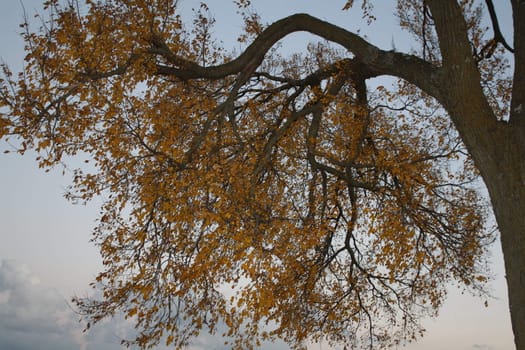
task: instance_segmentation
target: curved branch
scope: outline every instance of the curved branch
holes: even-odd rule
[[[248,46],[244,52],[235,59],[221,65],[204,67],[177,55],[170,50],[166,43],[159,38],[153,38],[150,53],[158,55],[165,59],[166,64],[158,64],[157,69],[158,74],[172,75],[182,79],[196,79],[200,78],[213,79],[220,79],[230,75],[249,71],[261,63],[269,49],[279,40],[292,33],[302,31],[310,33],[343,46],[372,71],[377,75],[390,75],[404,79],[414,84],[430,95],[440,99],[439,85],[440,75],[440,69],[422,59],[415,56],[391,51],[382,50],[355,34],[335,25],[306,14],[294,14],[271,24]]]

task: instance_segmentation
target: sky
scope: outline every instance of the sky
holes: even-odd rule
[[[10,146],[4,141],[0,141],[0,350],[96,349],[105,350],[120,349],[119,340],[131,333],[130,324],[120,318],[96,326],[86,333],[82,332],[83,326],[69,303],[72,296],[91,293],[88,285],[102,268],[97,249],[90,241],[98,210],[96,201],[87,205],[73,205],[62,198],[71,176],[58,168],[47,173],[37,167],[36,155],[30,152],[23,156],[2,153]],[[506,290],[500,244],[496,242],[491,249],[491,263],[494,279],[490,285],[492,298],[488,299],[488,307],[483,306],[486,300],[462,294],[452,285],[448,299],[437,318],[422,321],[428,333],[421,341],[402,348],[408,350],[510,350],[514,348],[507,302]],[[389,49],[393,43],[398,50],[409,50],[411,44],[402,33],[392,30],[395,20],[385,1],[377,2],[376,11],[377,20],[370,28],[362,27],[356,15],[340,11],[345,0],[253,0],[254,6],[261,12],[263,21],[270,22],[293,12],[307,12],[355,31],[360,28],[375,45]],[[24,58],[23,43],[17,34],[23,13],[20,0],[0,0],[0,58],[16,71],[20,68]],[[229,0],[216,0],[209,3],[217,21],[216,33],[227,47],[235,46],[235,38],[241,27]],[[203,335],[192,345],[191,350],[222,349],[220,339]],[[29,17],[41,9],[41,0],[22,0]],[[499,15],[508,20],[501,21],[503,31],[510,32],[510,9],[499,7]],[[287,48],[303,49],[306,41],[293,39],[286,41]],[[261,350],[284,349],[283,344],[265,344]],[[181,5],[190,8],[197,1],[183,0]],[[317,344],[312,349],[329,349],[325,344]]]

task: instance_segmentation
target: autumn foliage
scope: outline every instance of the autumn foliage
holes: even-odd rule
[[[44,2],[50,17],[43,20],[41,29],[33,32],[26,22],[23,27],[27,53],[24,71],[16,76],[5,65],[1,91],[0,135],[17,145],[19,152],[36,149],[41,167],[50,168],[76,155],[88,155],[92,165],[74,170],[74,181],[67,195],[73,201],[86,201],[98,196],[104,200],[93,240],[99,246],[105,267],[92,286],[101,292],[101,299],[74,299],[90,324],[120,312],[135,321],[138,337],[124,342],[149,347],[161,342],[181,347],[202,331],[214,331],[226,324],[225,338],[235,347],[247,349],[265,340],[281,339],[300,349],[308,340],[380,347],[420,337],[420,316],[434,315],[445,298],[447,284],[452,281],[481,294],[486,277],[483,256],[487,244],[494,238],[485,230],[485,207],[476,190],[477,172],[451,120],[435,99],[403,79],[386,87],[370,79],[387,73],[364,63],[353,52],[337,49],[325,42],[312,42],[303,52],[287,56],[272,48],[279,28],[263,25],[244,0],[237,3],[247,26],[239,39],[247,48],[239,57],[222,48],[211,36],[212,19],[203,3],[193,19],[179,16],[176,0],[112,0],[63,3],[50,0]],[[419,64],[439,64],[440,56],[431,24],[421,26],[428,18],[414,4],[420,1],[400,1],[401,23],[419,35],[422,51],[410,59]],[[480,16],[470,1],[462,1],[486,81],[494,78],[494,69],[505,65],[500,47],[483,49],[487,41],[477,22]],[[504,119],[509,98],[503,77],[499,86],[486,85],[494,108]],[[365,1],[365,15],[373,13]]]

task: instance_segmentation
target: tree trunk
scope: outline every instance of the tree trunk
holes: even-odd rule
[[[513,14],[514,36],[514,63],[515,67],[512,96],[510,123],[513,133],[508,150],[505,150],[508,158],[507,165],[512,167],[512,173],[507,183],[495,184],[491,194],[493,202],[493,206],[500,228],[507,280],[511,317],[517,350],[525,350],[525,0],[511,0]]]
[[[494,208],[499,226],[504,257],[509,301],[510,312],[516,347],[519,350],[525,349],[525,231],[525,197],[522,193],[520,198],[513,196],[520,184],[509,183],[505,183],[502,190],[498,185],[498,193],[492,195]]]
[[[505,265],[510,310],[512,325],[517,350],[525,350],[525,140],[525,133],[519,131],[524,129],[514,126],[511,131],[513,136],[501,141],[505,147],[501,147],[500,162],[489,168],[484,178],[489,191],[500,232]],[[499,148],[500,145],[493,145]]]
[[[479,116],[484,113],[475,107],[473,100],[465,100],[472,103],[463,103],[456,113],[451,113],[452,118],[456,121],[456,126],[476,164],[487,187],[500,233],[506,276],[512,326],[517,350],[525,350],[525,128],[517,123],[497,122],[499,126],[486,128],[484,124],[464,124],[464,118],[454,117],[458,115],[470,115]]]

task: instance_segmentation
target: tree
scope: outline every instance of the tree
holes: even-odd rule
[[[223,321],[235,347],[248,348],[262,340],[281,338],[299,349],[305,340],[326,340],[373,347],[397,344],[403,339],[415,339],[422,331],[418,321],[421,315],[435,314],[443,300],[447,283],[454,280],[475,292],[484,293],[483,253],[493,237],[485,225],[485,207],[475,187],[478,171],[487,186],[500,230],[507,274],[512,322],[517,349],[525,348],[524,240],[525,185],[525,8],[522,1],[513,0],[514,44],[512,48],[500,32],[492,1],[398,0],[399,24],[412,33],[421,50],[410,54],[381,50],[358,35],[308,15],[296,14],[264,26],[245,0],[236,1],[246,26],[239,40],[248,44],[239,56],[226,51],[211,38],[213,20],[202,3],[191,26],[184,23],[173,0],[115,0],[78,2],[49,0],[44,3],[51,16],[36,33],[23,24],[27,53],[25,70],[16,77],[5,64],[1,90],[0,136],[19,138],[19,153],[32,147],[41,153],[40,166],[51,167],[81,152],[93,158],[92,168],[76,169],[69,199],[88,200],[101,194],[105,199],[93,240],[99,245],[105,268],[93,285],[102,290],[102,299],[74,299],[80,309],[93,323],[120,311],[136,321],[138,337],[125,343],[148,347],[161,341],[181,347],[204,328],[213,332]],[[280,39],[296,31],[306,31],[325,40],[308,46],[307,53],[283,57],[274,47]],[[400,78],[393,88],[372,83],[380,75]],[[370,1],[361,2],[366,17],[374,19]],[[483,8],[488,9],[491,29],[482,26]],[[514,77],[507,56],[514,58]]]

